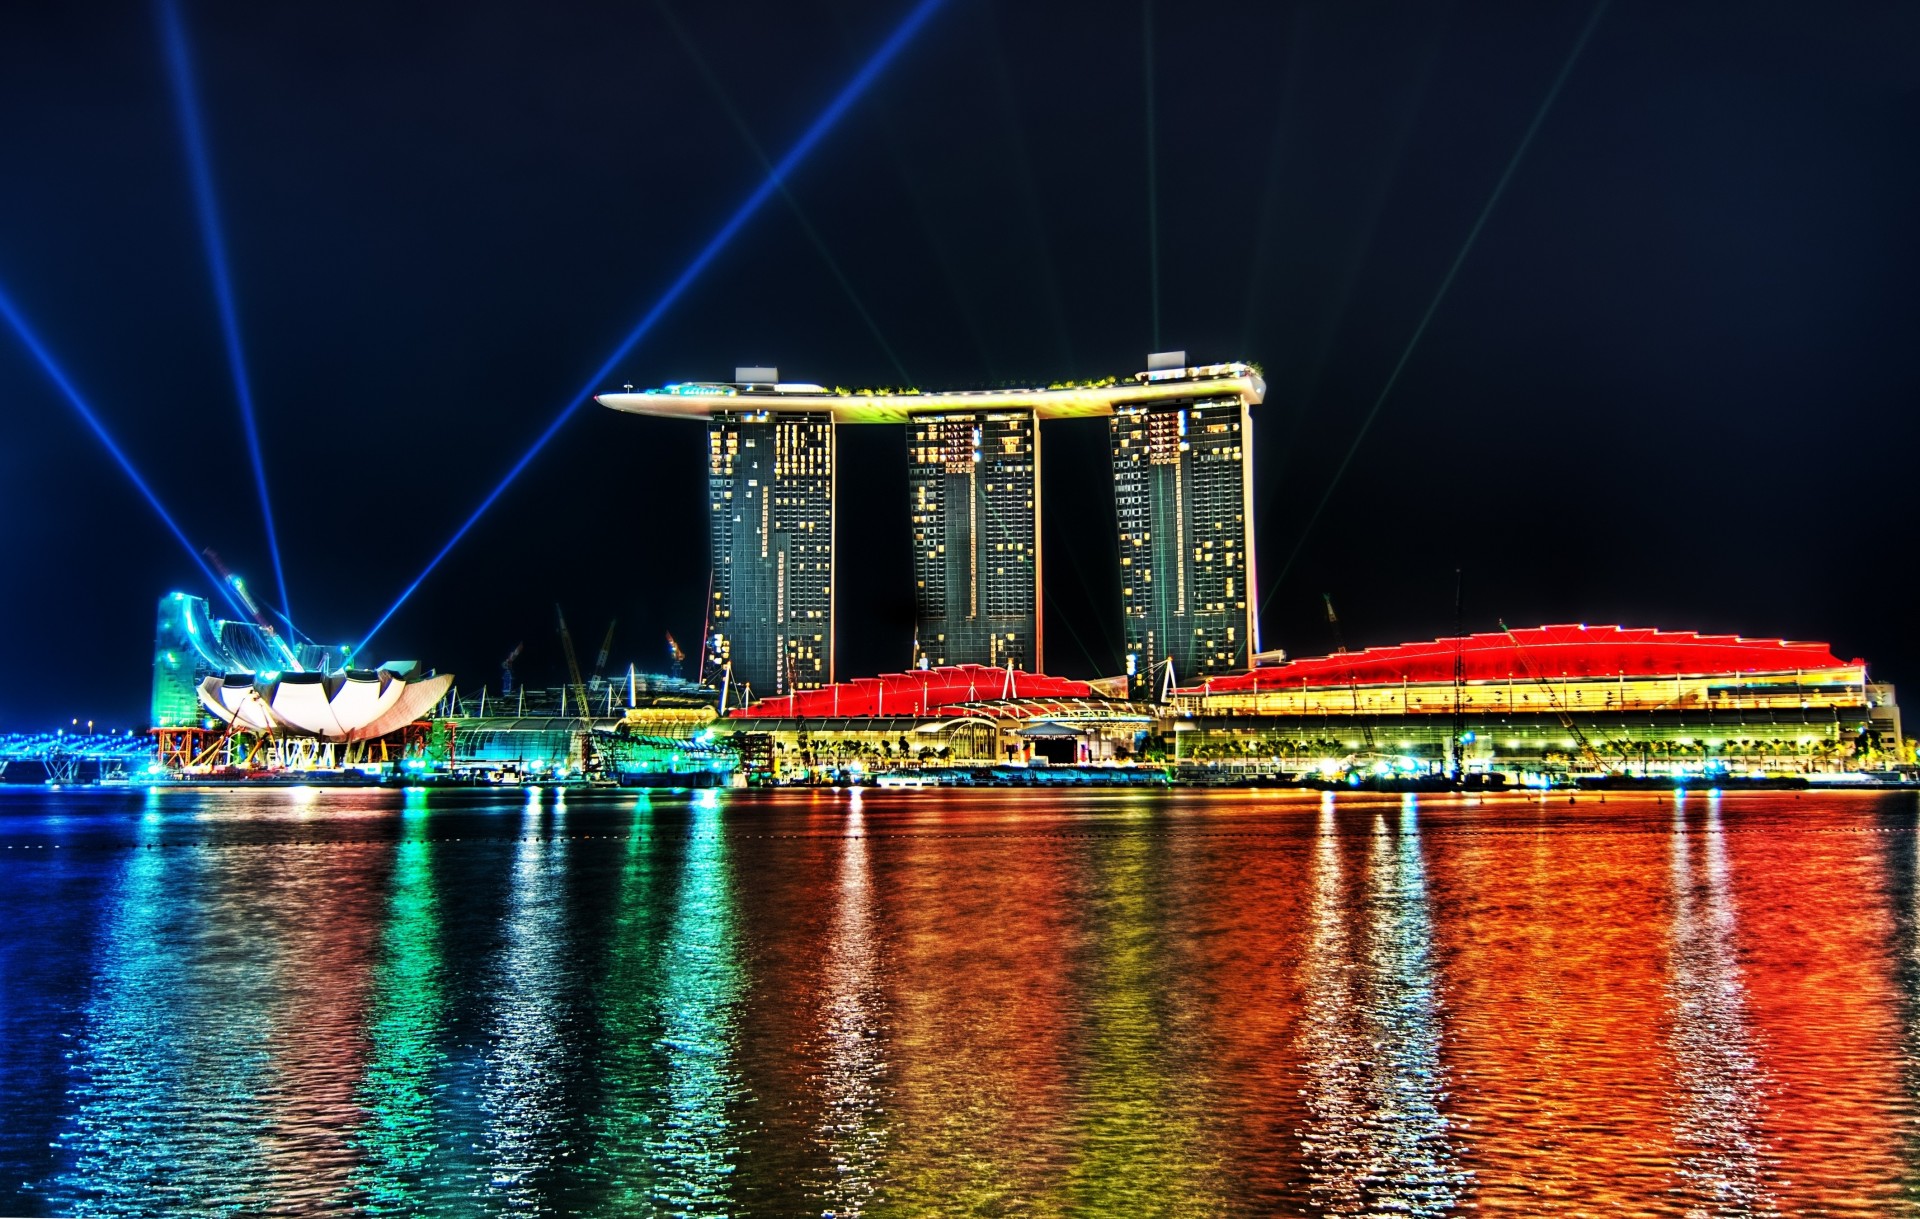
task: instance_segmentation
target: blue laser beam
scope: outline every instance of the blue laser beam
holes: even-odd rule
[[[226,582],[217,576],[151,487],[141,475],[20,313],[4,290],[0,288],[0,310],[24,345],[74,408],[208,580],[218,590],[241,621],[248,617]]]
[[[584,403],[592,393],[670,309],[754,215],[779,191],[800,162],[812,151],[946,0],[921,0],[768,174],[671,284],[567,404],[374,625],[355,650],[364,655],[367,645]]]
[[[225,348],[239,406],[281,605],[291,612],[291,605],[269,493],[249,376],[240,335],[236,304],[212,179],[210,158],[199,108],[185,29],[175,0],[158,0],[158,9],[182,135],[190,166],[198,217],[222,325]]]
[[[1306,523],[1274,582],[1270,585],[1260,604],[1263,613],[1285,580],[1393,390],[1530,147],[1610,4],[1610,0],[1598,0],[1522,137],[1415,328]]]

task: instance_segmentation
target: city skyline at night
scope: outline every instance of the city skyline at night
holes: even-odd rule
[[[1890,595],[1850,595],[1850,578],[1781,580],[1734,544],[1683,544],[1676,470],[1767,470],[1788,436],[1909,448],[1912,365],[1902,357],[1915,179],[1903,17],[1832,8],[1594,10],[1331,12],[1218,4],[1156,19],[1152,73],[1114,76],[1100,107],[1060,89],[1056,54],[1139,63],[1140,23],[1038,7],[941,5],[774,187],[767,178],[916,9],[875,0],[837,0],[836,12],[657,13],[590,7],[575,22],[496,10],[384,15],[378,39],[341,13],[308,28],[276,14],[183,3],[171,35],[145,3],[111,6],[89,25],[33,2],[9,10],[1,103],[23,118],[0,151],[13,191],[1,218],[0,287],[189,544],[179,547],[26,347],[0,342],[0,379],[17,390],[4,466],[10,579],[39,593],[0,607],[0,638],[39,638],[72,677],[53,708],[24,665],[0,665],[0,723],[141,722],[154,597],[176,588],[207,596],[191,556],[210,544],[310,638],[372,643],[484,682],[513,648],[535,681],[564,679],[551,611],[620,630],[615,659],[663,670],[666,633],[690,640],[710,611],[701,433],[583,409],[551,429],[574,388],[663,383],[761,361],[862,385],[1034,385],[1135,367],[1141,352],[1173,347],[1259,362],[1270,389],[1251,437],[1253,619],[1261,647],[1307,656],[1331,647],[1320,594],[1333,594],[1353,644],[1430,636],[1454,629],[1453,570],[1464,568],[1463,627],[1591,619],[1835,639],[1895,680],[1920,663]],[[1112,441],[1104,420],[1066,418],[1041,424],[1038,629],[1047,670],[1083,677],[1123,672],[1130,652],[1117,545],[1058,509],[1111,495]],[[832,667],[843,676],[903,667],[928,640],[898,435],[840,428],[838,568],[857,553],[868,595],[835,600]],[[1887,573],[1884,534],[1780,510],[1768,499],[1746,509],[1767,553],[1816,556],[1824,571]],[[1209,47],[1261,47],[1267,73],[1208,72]],[[759,46],[795,70],[745,72]],[[323,456],[354,473],[307,474]],[[1544,482],[1512,472],[1551,459]],[[604,152],[644,145],[646,164]]]

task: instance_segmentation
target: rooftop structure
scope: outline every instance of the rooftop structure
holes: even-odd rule
[[[1211,395],[1232,395],[1253,404],[1263,399],[1266,385],[1255,368],[1243,363],[1230,363],[1154,368],[1124,379],[1119,377],[1018,388],[941,391],[885,388],[850,389],[776,380],[674,383],[655,389],[596,395],[596,402],[620,412],[671,418],[706,419],[722,411],[827,412],[836,424],[901,424],[920,414],[969,413],[997,410],[1032,410],[1040,420],[1109,417],[1118,406],[1192,398],[1197,382]],[[773,369],[739,369],[737,373],[778,373]]]
[[[1453,682],[1456,658],[1468,683],[1634,677],[1720,676],[1864,670],[1865,660],[1841,661],[1826,643],[1803,642],[1583,624],[1538,627],[1403,644],[1296,660],[1216,677],[1180,693],[1246,693],[1273,690]]]
[[[452,675],[423,675],[415,662],[386,663],[377,670],[346,670],[329,673],[245,673],[206,677],[197,689],[200,703],[214,716],[239,730],[347,742],[371,740],[394,732],[428,713],[446,694],[453,681]]]
[[[730,713],[735,718],[879,717],[928,715],[956,705],[1006,699],[1080,699],[1098,697],[1094,683],[1011,669],[998,669],[975,665],[953,665],[851,680],[816,690],[760,700]]]
[[[1152,709],[1114,697],[1122,683],[1078,681],[1008,668],[958,664],[890,674],[762,700],[733,712],[726,722],[735,742],[766,741],[761,762],[746,767],[774,779],[919,766],[1116,762],[1131,758],[1155,723]]]

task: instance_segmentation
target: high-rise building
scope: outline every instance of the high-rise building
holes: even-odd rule
[[[708,646],[731,671],[732,679],[760,697],[825,685],[833,681],[834,539],[834,423],[830,413],[813,411],[726,410],[711,414],[708,427],[708,478],[713,585]]]
[[[1033,410],[915,414],[907,424],[917,641],[921,660],[930,665],[976,664],[1041,671],[1043,667],[1041,611],[1041,554],[1038,486],[1039,432]]]
[[[1177,681],[1190,684],[1213,674],[1249,667],[1259,647],[1254,582],[1250,416],[1245,398],[1235,393],[1215,395],[1198,385],[1192,398],[1116,405],[1110,423],[1115,503],[1119,529],[1123,620],[1129,683],[1136,693],[1156,697],[1167,683],[1166,663],[1170,661]]]
[[[731,382],[681,382],[650,390],[599,395],[599,402],[621,412],[707,422],[713,590],[706,650],[757,698],[825,685],[834,679],[834,428],[842,423],[906,426],[918,648],[928,665],[972,663],[1037,671],[1043,667],[1039,424],[1049,419],[1110,418],[1128,669],[1135,691],[1156,698],[1165,685],[1167,659],[1179,683],[1249,665],[1256,650],[1248,405],[1261,401],[1266,388],[1256,369],[1239,362],[1187,367],[1183,353],[1162,353],[1139,374],[1038,387],[940,392],[830,389],[817,384],[781,382],[774,368],[740,368]],[[1103,505],[1069,505],[1087,528],[1105,528]]]

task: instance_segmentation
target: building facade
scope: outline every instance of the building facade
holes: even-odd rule
[[[744,410],[714,412],[708,423],[708,483],[713,583],[708,646],[718,662],[755,697],[826,685],[833,680],[834,542],[834,420],[825,412]]]
[[[1909,755],[1892,686],[1871,681],[1863,659],[1843,660],[1821,643],[1610,626],[1556,625],[1378,647],[1239,671],[1179,689],[1172,701],[1187,757],[1214,759],[1264,758],[1295,769],[1344,758],[1369,762],[1396,757],[1439,766],[1458,757],[1465,771],[1521,774],[1546,768],[1594,774],[1817,773],[1905,761]]]
[[[1156,696],[1169,684],[1168,663],[1175,681],[1185,683],[1248,667],[1259,650],[1254,578],[1250,417],[1245,399],[1236,395],[1117,405],[1109,422],[1114,492],[1119,539],[1127,673],[1136,695]]]
[[[1043,671],[1040,515],[1038,490],[1039,432],[1033,411],[987,412],[916,415],[907,426],[918,662],[936,666],[971,664]]]

